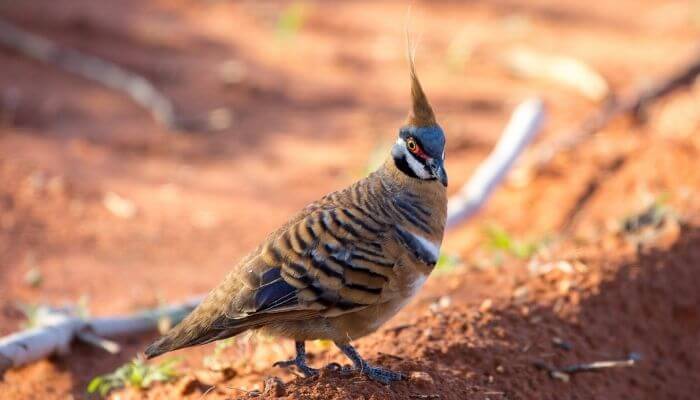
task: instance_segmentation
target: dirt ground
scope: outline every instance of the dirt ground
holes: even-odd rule
[[[297,2],[36,0],[0,4],[1,17],[57,42],[102,57],[146,76],[173,99],[183,119],[209,121],[220,129],[170,133],[122,95],[0,48],[0,335],[19,330],[24,318],[17,303],[63,305],[85,299],[92,315],[115,315],[185,299],[213,288],[238,259],[305,204],[362,176],[375,157],[389,147],[408,109],[408,86],[403,40],[407,3],[395,1]],[[385,386],[356,375],[345,377],[327,370],[318,378],[300,378],[270,365],[292,354],[291,344],[262,340],[237,342],[217,356],[236,372],[234,377],[212,378],[203,360],[214,352],[214,345],[180,351],[184,376],[146,391],[122,390],[111,395],[116,399],[215,399],[252,397],[269,375],[283,378],[288,399],[692,399],[700,390],[700,199],[694,196],[700,184],[700,85],[694,84],[653,104],[643,125],[621,118],[572,151],[559,154],[545,170],[536,175],[520,173],[507,180],[477,217],[448,233],[442,251],[460,258],[457,264],[436,272],[420,295],[386,327],[357,343],[361,353],[380,365],[413,374],[410,380]],[[604,76],[615,92],[625,95],[674,69],[692,56],[700,33],[700,3],[693,1],[560,2],[551,0],[490,0],[477,2],[413,1],[412,16],[420,41],[417,62],[420,76],[447,136],[447,165],[451,194],[458,190],[494,145],[514,106],[527,97],[541,95],[548,109],[547,123],[534,150],[579,124],[600,104],[554,81],[514,77],[503,61],[510,50],[521,48],[580,59]],[[77,344],[70,353],[7,372],[0,386],[2,399],[83,399],[90,378],[111,371],[141,352],[155,336],[119,338],[125,351],[115,356]],[[582,362],[623,359],[633,352],[642,358],[634,367],[571,375],[569,381],[552,378],[536,362],[559,367]],[[524,258],[495,253],[484,228],[495,224],[522,241],[542,244],[535,256]],[[620,230],[623,219],[643,212],[655,200],[663,204],[661,223],[638,230]],[[311,344],[312,365],[346,361],[324,342]],[[104,205],[116,197],[133,206],[133,212],[119,215]],[[41,276],[40,284],[28,285],[28,273]],[[575,224],[563,230],[575,209]]]

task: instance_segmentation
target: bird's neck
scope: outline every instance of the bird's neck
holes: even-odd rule
[[[446,189],[438,180],[424,180],[410,176],[397,167],[394,158],[390,156],[376,173],[393,189],[393,196],[398,196],[403,193],[407,193],[413,195],[412,197],[420,199],[421,204],[431,210],[433,218],[431,218],[430,224],[436,239],[442,240],[447,212],[447,196]]]

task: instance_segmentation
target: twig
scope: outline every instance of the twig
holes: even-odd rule
[[[643,121],[645,117],[645,112],[650,104],[678,89],[691,84],[700,73],[700,51],[690,61],[653,85],[636,90],[636,94],[629,99],[619,100],[613,96],[599,109],[587,118],[579,127],[568,133],[560,135],[550,143],[544,145],[535,153],[527,164],[536,170],[542,170],[554,157],[558,153],[571,150],[597,132],[604,128],[612,119],[627,113],[631,113],[637,121]]]
[[[553,339],[552,337],[552,344],[564,350],[569,351],[573,349],[573,345],[570,343],[558,337],[554,337]]]
[[[575,364],[559,368],[553,367],[542,361],[536,361],[533,363],[536,368],[548,371],[550,377],[568,382],[570,378],[570,375],[583,372],[598,372],[605,369],[631,367],[641,360],[641,356],[636,353],[630,353],[627,359],[621,360],[599,361],[589,363]]]
[[[592,101],[598,102],[606,99],[610,92],[609,86],[604,77],[587,64],[577,59],[570,57],[542,53],[523,47],[519,47],[506,52],[505,57],[508,68],[516,75],[526,78],[543,78],[567,86],[576,90]]]
[[[94,346],[102,349],[107,352],[111,354],[117,354],[121,351],[121,347],[118,343],[105,339],[89,331],[78,331],[76,334],[76,338],[83,342]]]
[[[573,232],[579,221],[579,217],[592,197],[596,194],[604,181],[611,176],[623,166],[626,159],[622,156],[615,158],[604,165],[589,181],[586,188],[578,197],[574,204],[564,218],[561,231],[565,234]]]
[[[458,194],[449,199],[446,227],[452,228],[470,217],[483,206],[496,185],[500,182],[509,170],[518,156],[539,131],[543,121],[545,113],[543,104],[540,99],[530,99],[520,104],[515,110],[499,141],[490,155],[477,169],[471,178],[462,188]]]
[[[0,339],[0,376],[9,368],[17,367],[44,358],[54,353],[65,354],[69,351],[71,342],[75,339],[81,340],[109,351],[118,351],[118,345],[101,338],[101,336],[117,336],[142,332],[155,329],[160,318],[169,318],[176,322],[182,319],[202,300],[198,297],[182,304],[164,307],[124,317],[117,317],[84,319],[57,311],[49,313],[40,320],[38,327],[10,335]]]
[[[169,129],[176,130],[185,128],[177,117],[174,105],[168,97],[160,91],[146,78],[106,60],[59,45],[47,39],[25,31],[7,21],[0,20],[0,44],[27,57],[41,62],[45,64],[55,66],[67,72],[102,85],[125,94],[136,103],[150,112],[155,120]]]

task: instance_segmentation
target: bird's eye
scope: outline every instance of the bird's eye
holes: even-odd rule
[[[415,153],[418,149],[418,145],[417,144],[413,138],[408,138],[406,143],[407,147],[410,151]]]

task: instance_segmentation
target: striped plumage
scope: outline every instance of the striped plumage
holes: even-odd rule
[[[254,329],[276,336],[290,338],[297,342],[298,358],[288,363],[297,364],[307,375],[314,372],[305,365],[303,341],[317,339],[331,339],[370,377],[384,381],[394,380],[401,376],[367,365],[349,345],[350,341],[371,333],[392,316],[415,294],[434,267],[443,236],[447,205],[446,190],[447,179],[443,168],[444,152],[444,137],[417,79],[411,62],[413,108],[407,124],[400,132],[398,140],[387,160],[378,170],[347,188],[330,194],[309,205],[285,225],[273,233],[229,274],[185,320],[145,351],[150,358],[179,348],[208,343]]]

